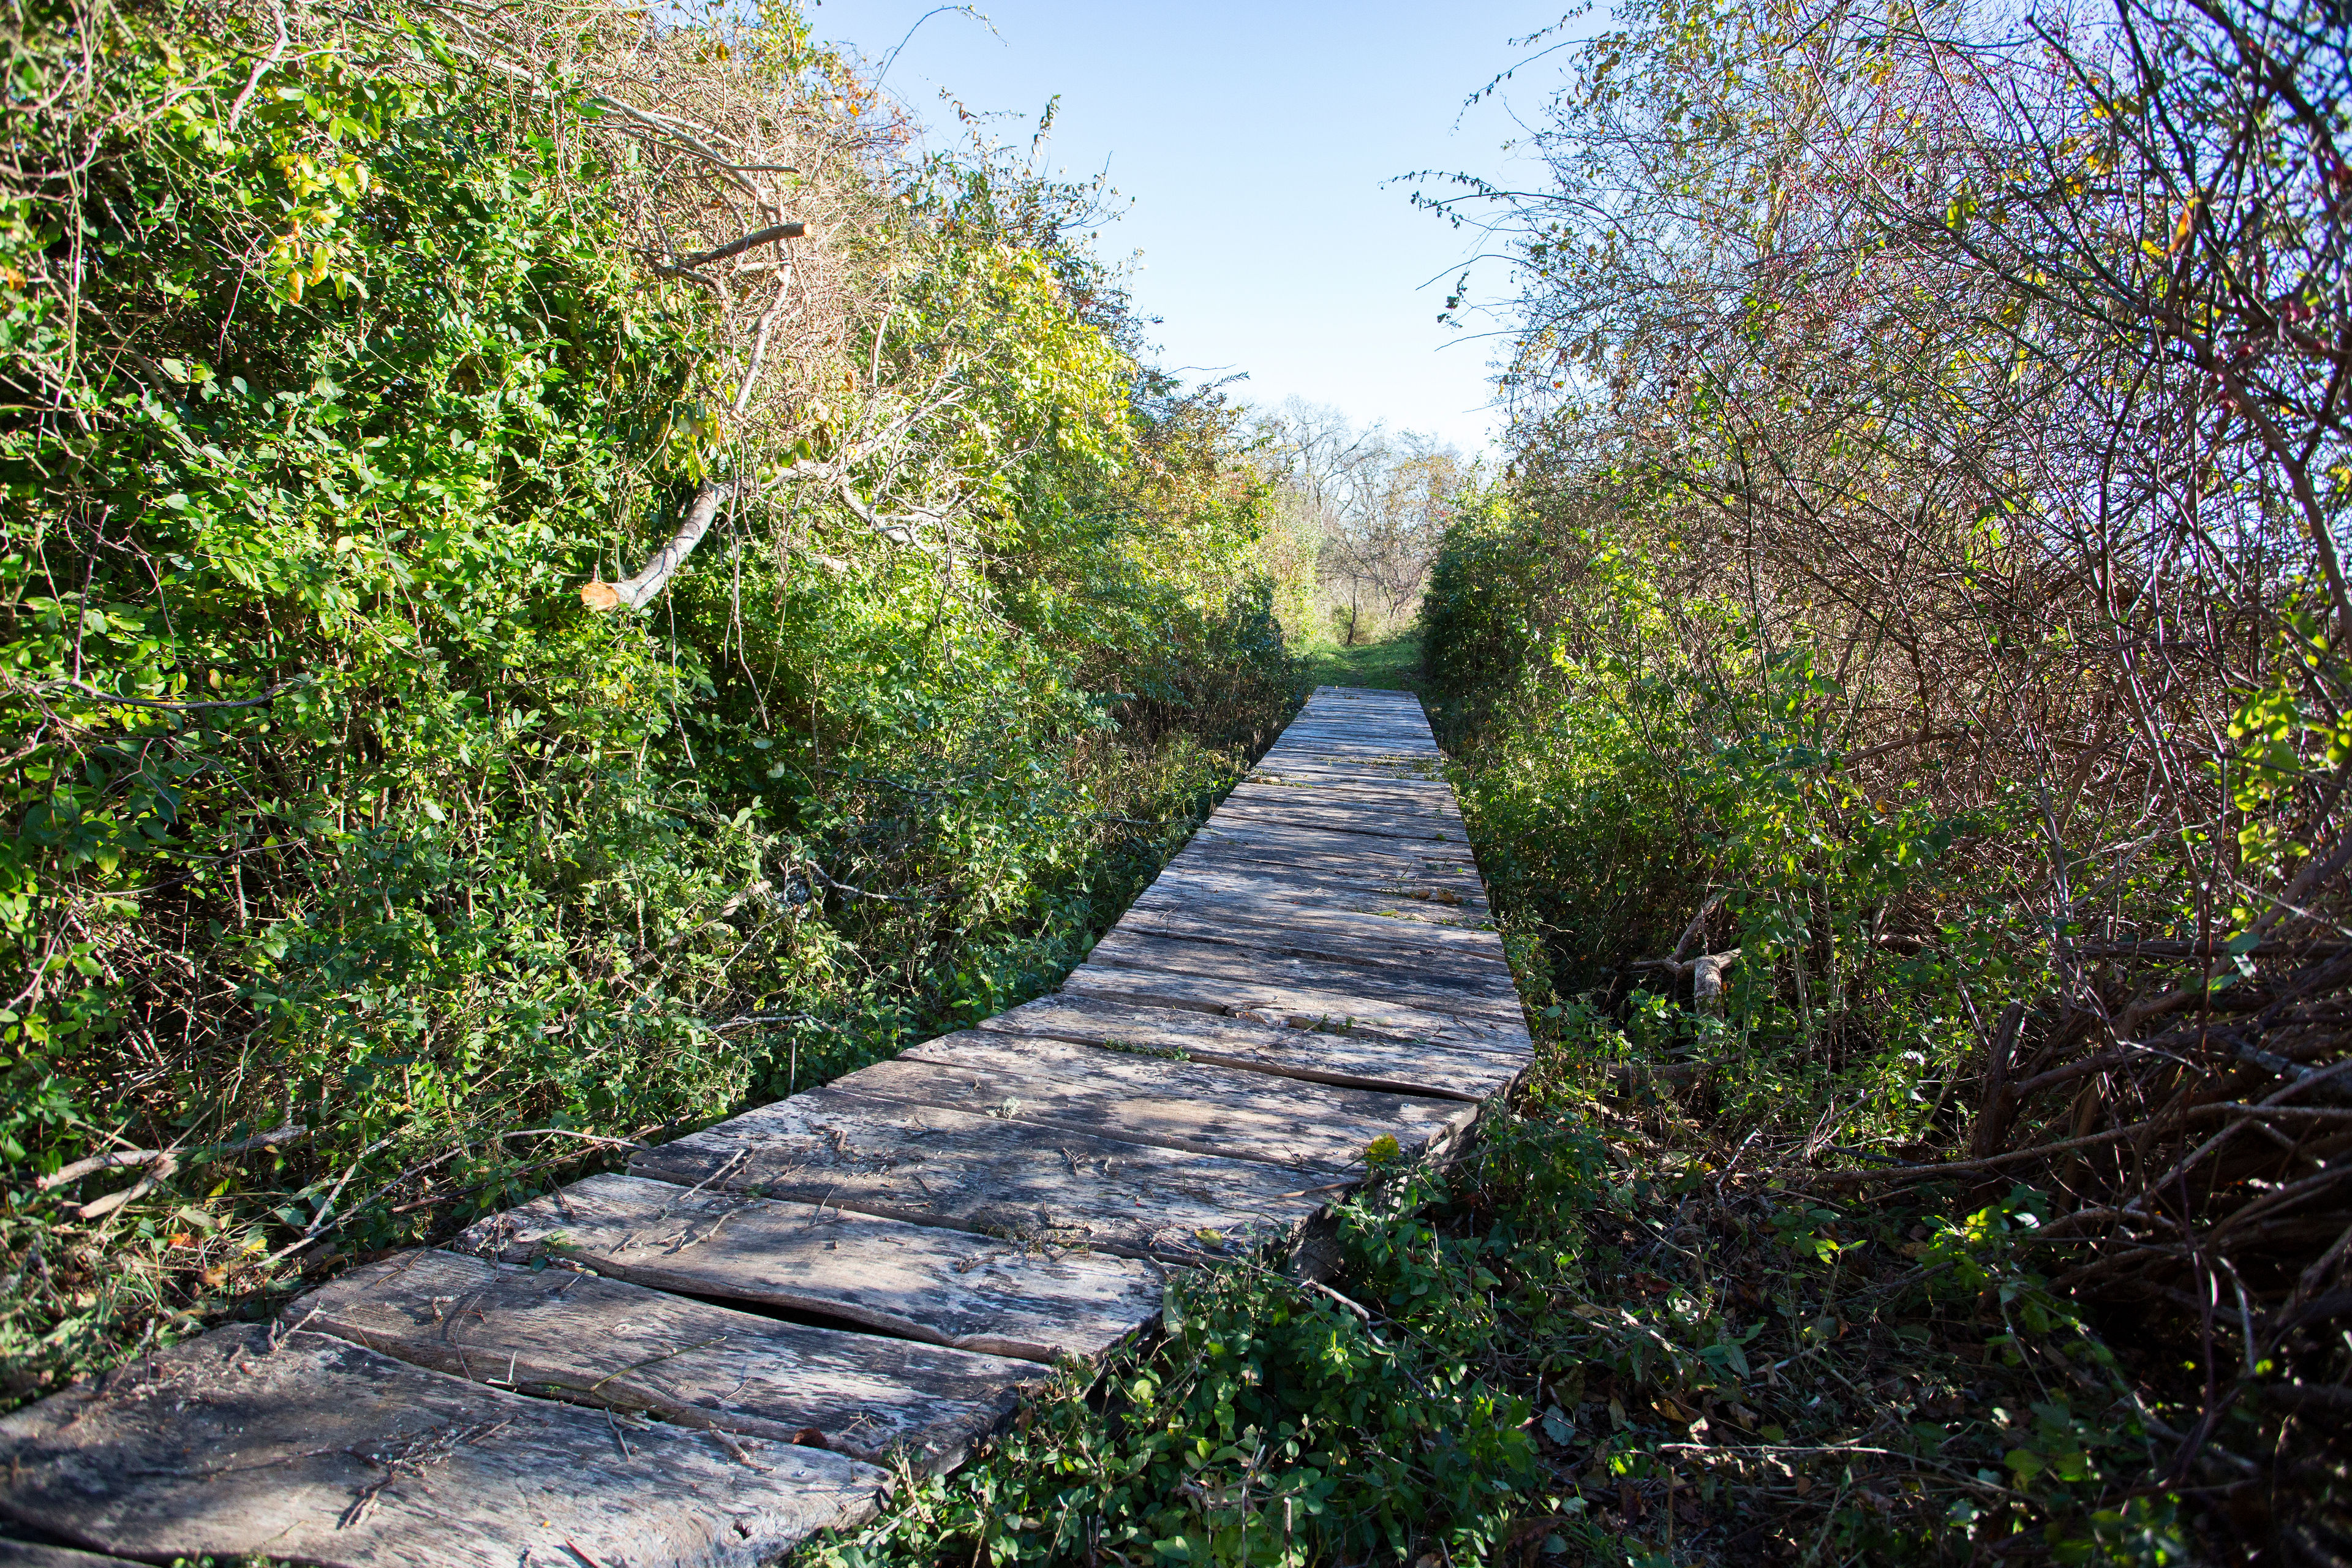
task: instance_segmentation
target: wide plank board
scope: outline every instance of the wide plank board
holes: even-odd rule
[[[1352,747],[1334,742],[1313,746],[1302,745],[1276,746],[1261,758],[1257,769],[1276,773],[1296,771],[1314,775],[1325,773],[1423,784],[1433,793],[1449,788],[1443,777],[1443,762],[1434,752],[1416,756],[1377,746]]]
[[[1185,1007],[1298,1027],[1336,1027],[1480,1047],[1495,1052],[1526,1054],[1532,1047],[1523,1025],[1473,1012],[1441,1012],[1355,991],[1339,992],[1140,969],[1088,962],[1066,977],[1061,991],[1155,1005]]]
[[[1515,1021],[1524,1020],[1523,1009],[1508,969],[1393,961],[1359,962],[1268,951],[1244,943],[1171,937],[1118,928],[1104,935],[1087,962],[1192,974],[1248,984],[1267,984],[1372,995],[1440,1012],[1461,1012]]]
[[[1218,817],[1283,823],[1419,842],[1467,843],[1466,827],[1458,816],[1402,802],[1364,799],[1274,785],[1244,784],[1236,787],[1217,809]]]
[[[1399,874],[1418,874],[1423,868],[1436,867],[1475,874],[1475,855],[1465,838],[1406,837],[1391,835],[1367,835],[1310,823],[1220,811],[1197,831],[1195,843],[1247,845],[1301,864],[1321,864],[1328,858],[1349,865],[1373,868]]]
[[[465,1250],[518,1264],[555,1258],[582,1262],[606,1276],[659,1289],[818,1315],[920,1342],[1043,1362],[1067,1356],[1093,1360],[1124,1341],[1159,1310],[1167,1274],[1156,1264],[1107,1254],[1013,1245],[974,1234],[721,1191],[688,1192],[669,1182],[603,1173],[476,1224],[455,1245]]]
[[[1448,786],[1381,778],[1301,772],[1274,773],[1261,770],[1247,776],[1235,789],[1247,788],[1258,796],[1285,796],[1319,805],[1377,811],[1391,808],[1412,811],[1414,818],[1457,823],[1464,821]]]
[[[1246,776],[1248,782],[1310,787],[1345,787],[1405,793],[1401,796],[1433,802],[1454,799],[1452,788],[1442,773],[1442,763],[1435,757],[1413,763],[1370,763],[1358,759],[1297,750],[1286,752],[1271,751],[1264,755]]]
[[[1264,1244],[1288,1239],[1346,1180],[1319,1166],[1298,1167],[1223,1158],[1106,1139],[1073,1131],[852,1094],[828,1086],[737,1117],[700,1132],[632,1156],[631,1173],[688,1185],[704,1183],[929,1225],[950,1226],[1039,1245],[1082,1245],[1131,1256],[1197,1261],[1244,1254]]]
[[[520,1268],[452,1251],[418,1249],[354,1269],[290,1305],[282,1321],[345,1338],[403,1361],[525,1393],[648,1415],[665,1421],[815,1446],[883,1464],[902,1448],[917,1466],[942,1474],[1012,1413],[1020,1397],[1047,1378],[1036,1363],[860,1333],[783,1322],[568,1268]]]
[[[0,1568],[131,1568],[130,1560],[0,1536]],[[0,1521],[0,1531],[6,1528],[5,1521]]]
[[[1392,891],[1410,889],[1443,893],[1461,906],[1486,910],[1486,891],[1475,868],[1467,864],[1448,864],[1433,858],[1359,857],[1338,853],[1292,852],[1245,839],[1228,838],[1204,827],[1170,864],[1185,868],[1224,869],[1276,874],[1304,884],[1372,891]]]
[[[658,1426],[623,1427],[606,1412],[516,1395],[408,1364],[328,1335],[300,1331],[278,1340],[260,1325],[218,1329],[0,1418],[0,1510],[92,1550],[155,1560],[255,1554],[354,1568],[478,1568],[488,1563],[578,1568],[580,1558],[635,1568],[754,1568],[816,1531],[867,1518],[890,1478],[877,1468],[817,1448]]]
[[[900,1057],[835,1081],[846,1090],[1051,1124],[1163,1147],[1361,1173],[1364,1146],[1381,1135],[1392,1136],[1408,1154],[1450,1138],[1466,1120],[1458,1102],[1303,1082],[1128,1047],[1014,1037],[974,1029],[910,1046]]]
[[[1499,938],[1491,932],[1295,906],[1278,910],[1231,905],[1204,905],[1179,899],[1136,902],[1118,921],[1115,932],[1246,945],[1262,952],[1357,963],[1452,966],[1461,972],[1509,979],[1512,975]]]
[[[1308,810],[1330,814],[1366,830],[1385,825],[1397,832],[1461,831],[1465,819],[1454,804],[1439,794],[1402,788],[1393,784],[1338,786],[1244,780],[1231,790],[1220,806],[1283,813]]]
[[[980,1029],[1029,1037],[1184,1052],[1191,1059],[1303,1079],[1477,1102],[1508,1087],[1523,1064],[1486,1052],[1449,1048],[1429,1043],[1296,1028],[1181,1009],[1140,1005],[1078,994],[1063,994],[1039,998],[982,1021]]]
[[[1291,875],[1276,867],[1246,863],[1171,864],[1137,902],[1187,900],[1205,909],[1214,906],[1258,911],[1272,919],[1292,908],[1411,921],[1472,931],[1492,930],[1482,901],[1474,907],[1454,888],[1431,888],[1388,881],[1368,887],[1359,880]]]

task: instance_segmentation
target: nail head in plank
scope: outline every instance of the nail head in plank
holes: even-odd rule
[[[1038,1364],[899,1340],[783,1322],[569,1268],[516,1268],[453,1251],[414,1250],[352,1271],[290,1305],[283,1321],[351,1340],[404,1362],[532,1394],[646,1414],[676,1424],[807,1444],[883,1464],[902,1446],[919,1467],[942,1474],[1012,1413],[1021,1395],[1045,1381]]]
[[[664,1426],[618,1430],[608,1414],[551,1401],[527,1399],[422,1369],[321,1333],[290,1332],[277,1342],[260,1325],[218,1329],[0,1419],[0,1510],[98,1551],[152,1559],[254,1553],[331,1564],[455,1568],[519,1561],[527,1549],[544,1563],[564,1561],[565,1547],[630,1568],[753,1568],[815,1531],[870,1517],[887,1472],[821,1449]]]
[[[933,1107],[871,1099],[826,1087],[736,1117],[700,1132],[632,1156],[631,1173],[689,1185],[703,1182],[929,1225],[945,1225],[1043,1245],[1082,1245],[1136,1257],[1162,1257],[1188,1262],[1245,1254],[1268,1242],[1288,1240],[1336,1189],[1330,1173],[1171,1150]]]
[[[1080,994],[1061,994],[1034,1000],[981,1022],[980,1030],[1037,1038],[1183,1050],[1191,1058],[1292,1078],[1476,1102],[1509,1087],[1521,1065],[1484,1052],[1455,1050],[1418,1040],[1412,1041],[1286,1027],[1189,1010],[1134,1005]]]
[[[552,1256],[585,1263],[602,1274],[654,1288],[832,1317],[921,1342],[1044,1363],[1066,1355],[1092,1361],[1121,1342],[1159,1310],[1166,1274],[1151,1263],[1106,1254],[1020,1247],[969,1232],[873,1217],[806,1203],[759,1198],[721,1190],[689,1193],[671,1182],[604,1173],[476,1224],[456,1244],[463,1250],[518,1264]]]

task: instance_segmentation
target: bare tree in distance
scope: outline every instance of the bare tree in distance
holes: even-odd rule
[[[1379,420],[1359,428],[1343,411],[1293,397],[1276,412],[1260,416],[1263,465],[1276,491],[1278,521],[1313,546],[1323,610],[1342,644],[1350,646],[1400,625],[1416,606],[1456,496],[1474,471],[1452,446],[1412,430],[1391,435]]]

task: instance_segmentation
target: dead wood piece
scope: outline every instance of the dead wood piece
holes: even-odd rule
[[[738,239],[707,250],[677,258],[674,262],[656,266],[654,271],[664,276],[679,276],[713,262],[728,259],[762,245],[805,236],[806,228],[804,223],[795,221],[774,224],[744,236]]]
[[[719,1190],[691,1193],[666,1181],[607,1173],[594,1176],[472,1226],[456,1244],[460,1249],[517,1264],[558,1258],[588,1265],[601,1274],[655,1288],[822,1315],[919,1342],[1045,1363],[1066,1355],[1092,1360],[1119,1343],[1158,1310],[1164,1277],[1157,1266],[1115,1256],[1013,1245],[961,1230],[873,1217],[815,1202],[779,1201]]]
[[[330,1564],[468,1568],[488,1562],[561,1561],[567,1543],[605,1563],[754,1568],[814,1531],[869,1517],[889,1477],[872,1465],[806,1447],[656,1426],[632,1433],[625,1454],[604,1413],[525,1398],[407,1364],[331,1336],[299,1331],[273,1342],[267,1328],[241,1326],[214,1331],[0,1419],[0,1510],[91,1549],[155,1561],[255,1553]]]
[[[282,1321],[351,1340],[405,1362],[520,1392],[652,1415],[679,1425],[817,1446],[881,1464],[903,1447],[918,1466],[941,1474],[1046,1378],[1036,1363],[768,1319],[572,1269],[512,1268],[457,1252],[422,1249],[361,1268],[290,1305]]]
[[[593,580],[580,588],[582,602],[593,610],[603,612],[622,608],[639,609],[657,596],[672,574],[692,552],[715,519],[720,505],[738,492],[739,485],[731,479],[704,482],[695,492],[685,518],[673,538],[652,556],[635,575],[614,584]]]

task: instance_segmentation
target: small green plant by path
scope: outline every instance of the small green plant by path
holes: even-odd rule
[[[1160,1336],[1091,1375],[1076,1368],[963,1470],[945,1479],[912,1476],[874,1524],[803,1548],[811,1568],[1070,1563],[1303,1567],[1307,1563],[1956,1562],[2023,1535],[2056,1562],[2177,1562],[2175,1501],[2161,1487],[2104,1498],[2150,1450],[2164,1420],[2135,1400],[2105,1343],[2051,1295],[2033,1264],[2037,1194],[2013,1191],[1953,1222],[1946,1194],[1897,1204],[1839,1202],[1741,1173],[1742,1120],[1712,1116],[1710,1087],[1672,1072],[1720,1031],[1716,1021],[1657,1001],[1626,1026],[1571,1001],[1542,1008],[1537,1068],[1459,1163],[1390,1173],[1337,1210],[1342,1265],[1325,1285],[1252,1264],[1181,1277],[1169,1287]]]

